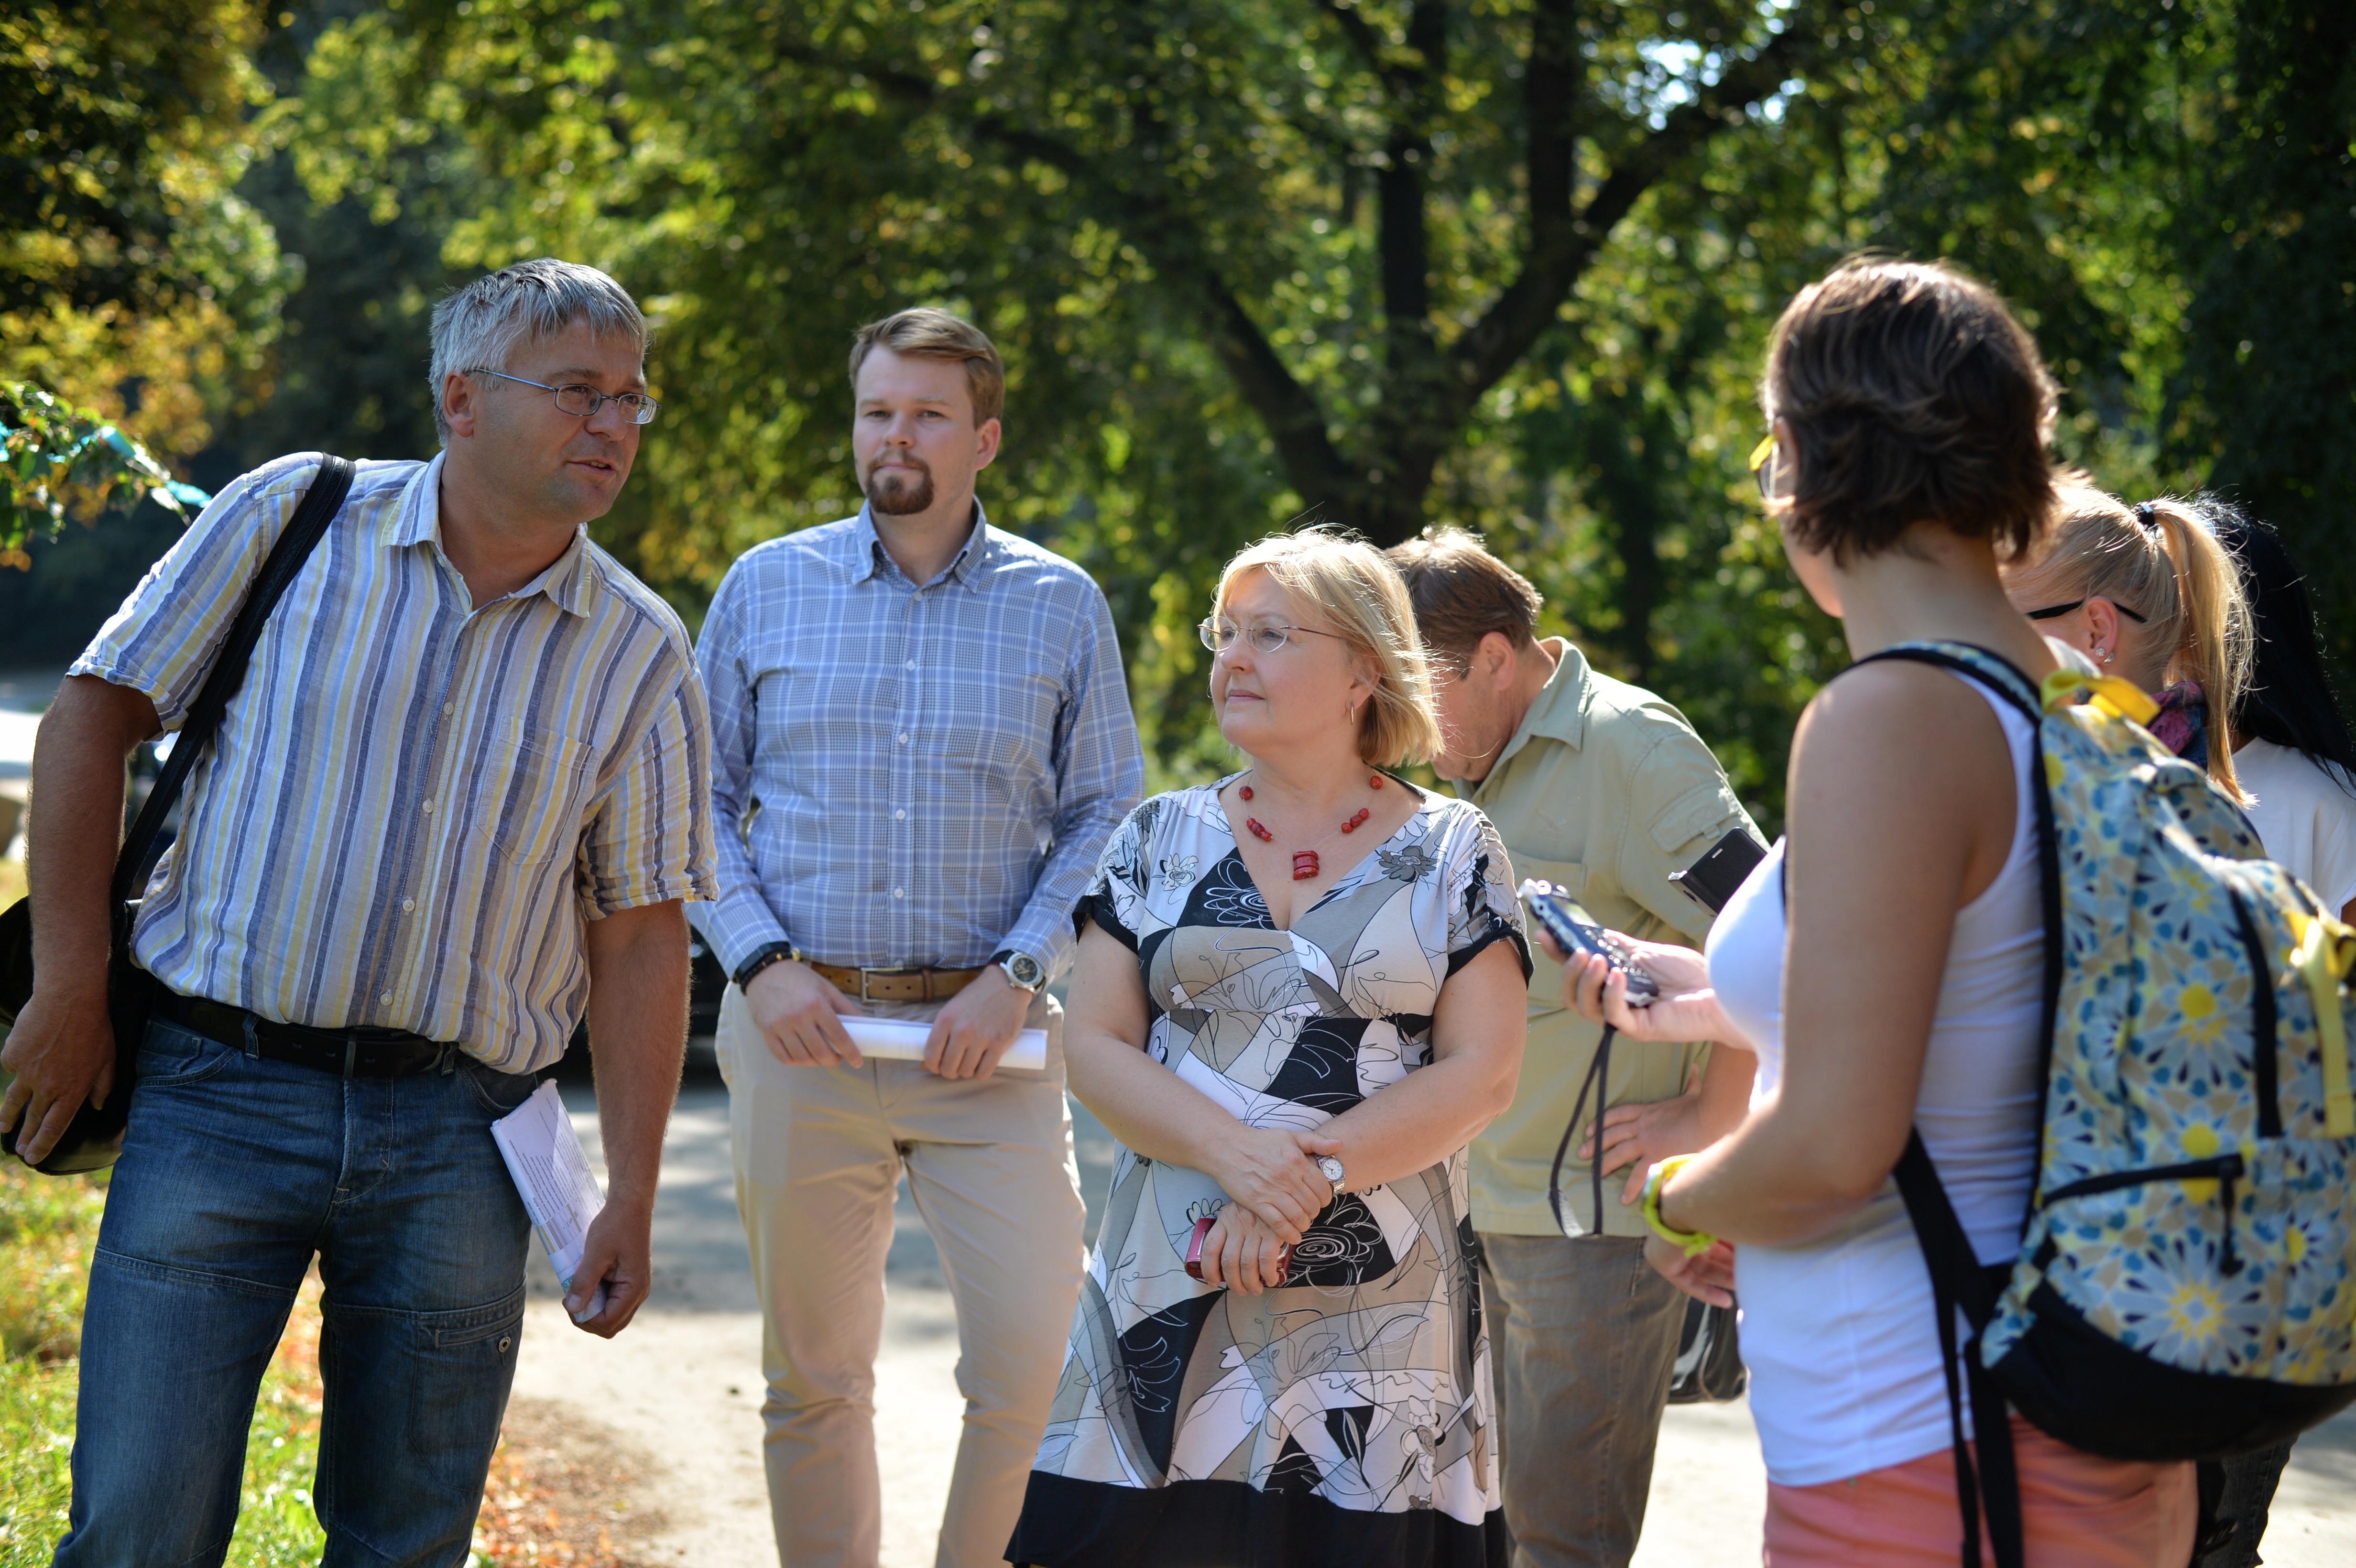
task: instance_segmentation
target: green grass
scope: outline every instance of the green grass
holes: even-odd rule
[[[12,1159],[0,1158],[0,1568],[37,1568],[46,1563],[67,1525],[80,1327],[90,1256],[104,1200],[105,1179],[37,1177]],[[316,1276],[305,1287],[286,1335],[265,1378],[248,1441],[241,1518],[229,1562],[240,1568],[277,1568],[317,1563],[324,1539],[310,1508],[320,1404],[316,1368],[317,1287]]]

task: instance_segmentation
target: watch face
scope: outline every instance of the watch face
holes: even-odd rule
[[[1329,1182],[1338,1187],[1344,1179],[1344,1167],[1339,1159],[1333,1156],[1320,1157],[1317,1163],[1322,1173]]]
[[[1011,978],[1019,986],[1034,988],[1039,985],[1043,976],[1041,966],[1036,960],[1028,955],[1017,953],[1010,956],[1005,965]]]

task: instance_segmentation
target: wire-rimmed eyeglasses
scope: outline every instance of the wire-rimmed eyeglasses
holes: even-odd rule
[[[575,418],[594,418],[606,402],[617,403],[631,424],[649,424],[661,406],[646,393],[605,394],[593,387],[579,383],[553,386],[485,367],[477,367],[466,373],[494,376],[552,392],[558,411]]]
[[[1332,637],[1339,635],[1315,629],[1272,623],[1261,623],[1248,628],[1239,627],[1234,621],[1212,616],[1198,624],[1198,635],[1204,646],[1215,653],[1224,653],[1233,646],[1239,635],[1256,652],[1264,655],[1272,654],[1286,645],[1290,635],[1296,633]]]

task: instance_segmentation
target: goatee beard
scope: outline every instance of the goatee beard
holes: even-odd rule
[[[920,469],[913,485],[898,472],[879,475],[871,472],[866,487],[867,499],[873,510],[885,515],[901,516],[919,514],[931,508],[936,499],[934,481],[928,470]]]

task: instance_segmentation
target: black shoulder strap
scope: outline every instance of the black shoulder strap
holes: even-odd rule
[[[145,881],[160,854],[156,840],[188,773],[211,741],[229,703],[239,691],[263,624],[343,505],[356,472],[354,464],[342,457],[327,454],[289,524],[272,549],[224,640],[223,645],[120,853],[112,892],[116,903],[130,899]]]
[[[2042,710],[2038,684],[2003,656],[1973,644],[1903,643],[1867,656],[1848,667],[1854,668],[1876,662],[1915,662],[1942,667],[1974,678],[1997,690],[2034,724],[2041,721]]]

